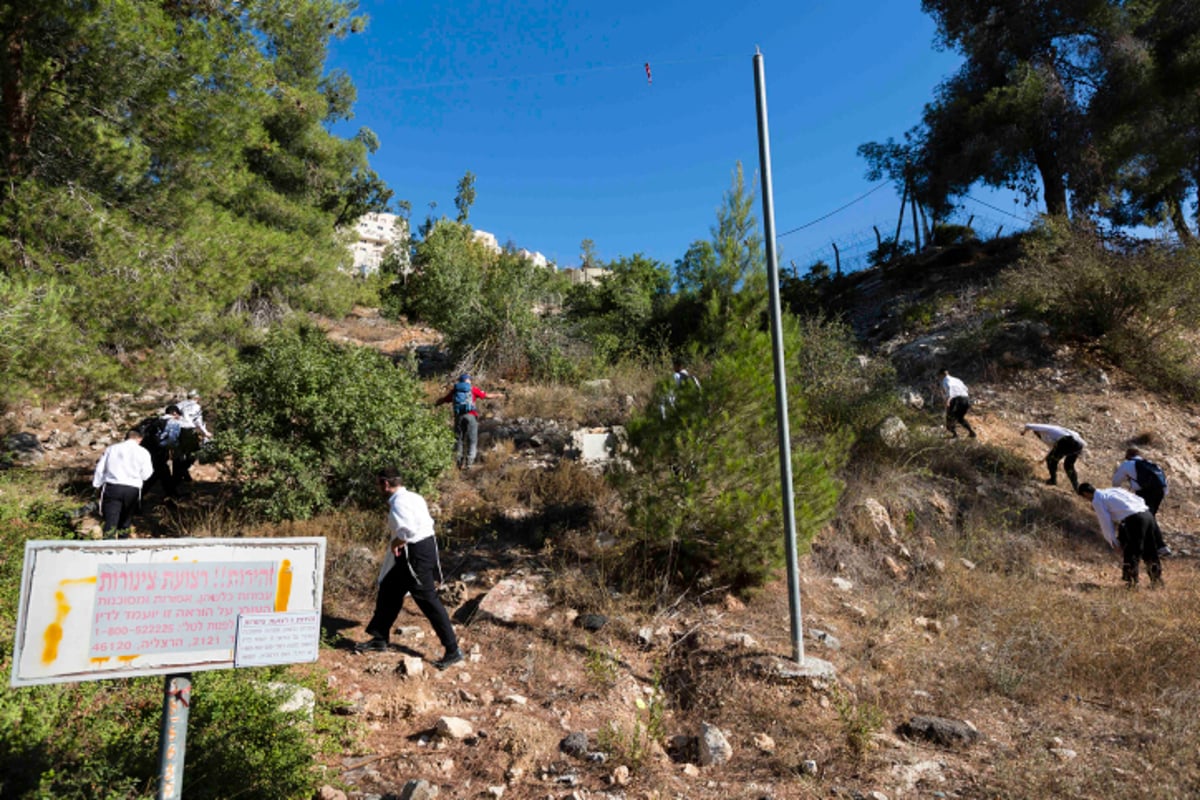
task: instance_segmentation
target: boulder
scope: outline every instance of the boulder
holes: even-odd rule
[[[960,745],[969,745],[982,737],[978,730],[968,722],[941,717],[923,716],[916,716],[898,727],[897,731],[900,735],[915,739],[923,739],[945,747]]]
[[[880,423],[877,430],[881,440],[887,448],[898,449],[907,444],[908,436],[908,429],[903,420],[895,416],[889,416]]]
[[[463,740],[474,736],[474,729],[469,721],[457,717],[444,716],[439,718],[435,726],[436,733],[442,737],[457,740]]]
[[[706,722],[702,722],[698,739],[699,763],[703,766],[718,765],[726,763],[732,758],[733,750],[726,737],[720,729]]]
[[[512,622],[519,619],[532,620],[543,618],[551,607],[551,601],[541,588],[541,580],[535,577],[505,579],[496,584],[481,600],[477,612],[505,622]]]

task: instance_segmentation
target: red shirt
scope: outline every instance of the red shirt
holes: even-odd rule
[[[473,400],[482,399],[489,399],[489,395],[478,387],[472,384],[472,396]],[[453,386],[447,393],[447,394],[437,401],[436,405],[447,403],[452,401],[454,392]],[[477,408],[472,408],[468,413],[478,417]]]

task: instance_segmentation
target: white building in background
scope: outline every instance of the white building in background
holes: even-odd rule
[[[610,274],[610,270],[598,267],[581,267],[577,268],[567,268],[562,271],[568,278],[569,282],[574,285],[579,284],[595,284],[606,277]]]
[[[353,257],[353,270],[355,274],[370,275],[378,272],[389,247],[402,239],[409,239],[408,221],[394,214],[377,212],[360,217],[355,226],[357,238],[350,246]],[[472,232],[474,240],[493,253],[498,254],[503,251],[495,235],[475,228]],[[541,268],[558,269],[542,253],[521,248],[517,253]],[[411,267],[405,266],[405,273]]]
[[[498,254],[503,250],[498,242],[497,238],[494,234],[478,229],[474,229],[472,234],[475,240],[480,243],[486,248],[492,252]]]
[[[361,216],[354,227],[358,238],[350,246],[353,257],[353,270],[356,274],[369,275],[378,272],[388,247],[402,238],[408,239],[407,221],[398,215],[380,212],[374,212]]]
[[[557,267],[549,263],[547,258],[541,253],[536,251],[531,251],[527,249],[521,249],[517,251],[519,255],[531,262],[536,266],[544,268],[551,268],[556,270]]]

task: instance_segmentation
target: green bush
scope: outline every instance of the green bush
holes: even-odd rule
[[[243,502],[251,512],[273,520],[307,518],[318,511],[345,502],[363,502],[375,499],[374,473],[387,466],[397,466],[410,489],[423,491],[452,462],[452,431],[428,407],[416,377],[372,349],[332,344],[319,329],[304,326],[275,330],[263,346],[246,352],[233,369],[230,384],[232,398],[219,409],[217,452],[229,457],[233,476],[239,482]]]
[[[701,389],[665,383],[644,413],[630,421],[631,469],[617,478],[626,498],[637,547],[629,553],[635,567],[626,573],[664,588],[679,581],[710,579],[741,588],[753,587],[770,578],[784,562],[782,513],[773,371],[768,333],[734,329],[722,344]],[[812,403],[799,375],[789,374],[789,405],[796,526],[799,548],[805,548],[818,529],[830,519],[842,486],[834,474],[845,460],[852,437],[850,430],[811,416]],[[801,323],[789,316],[785,318],[785,349],[796,354],[820,342],[806,343]]]
[[[1148,387],[1168,391],[1189,399],[1200,397],[1200,368],[1190,336],[1200,322],[1200,248],[1111,239],[1055,221],[1047,221],[1025,240],[1025,253],[1019,264],[1003,278],[1000,292],[1003,299],[1022,316],[1044,320],[1062,338],[1097,342],[1115,362],[1139,377]]]
[[[33,800],[137,800],[153,797],[157,789],[163,677],[26,687],[0,694],[0,797]],[[290,800],[311,797],[320,781],[313,760],[325,743],[343,733],[329,711],[327,690],[315,676],[287,681],[313,689],[319,700],[312,725],[297,712],[280,712],[278,694],[265,689],[265,681],[285,679],[284,668],[202,672],[194,676],[186,745],[183,796],[200,800],[220,800],[236,796]]]

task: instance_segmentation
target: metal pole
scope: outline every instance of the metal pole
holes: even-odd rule
[[[789,424],[778,270],[764,70],[762,53],[757,49],[753,59],[755,80],[764,230],[768,276],[771,336],[774,371],[780,466],[783,501],[783,512],[789,595],[791,634],[794,658],[797,663],[804,663],[801,604],[799,584]]]
[[[165,676],[163,711],[160,738],[160,776],[157,800],[181,800],[182,794],[184,761],[191,689],[190,674],[178,674]]]

